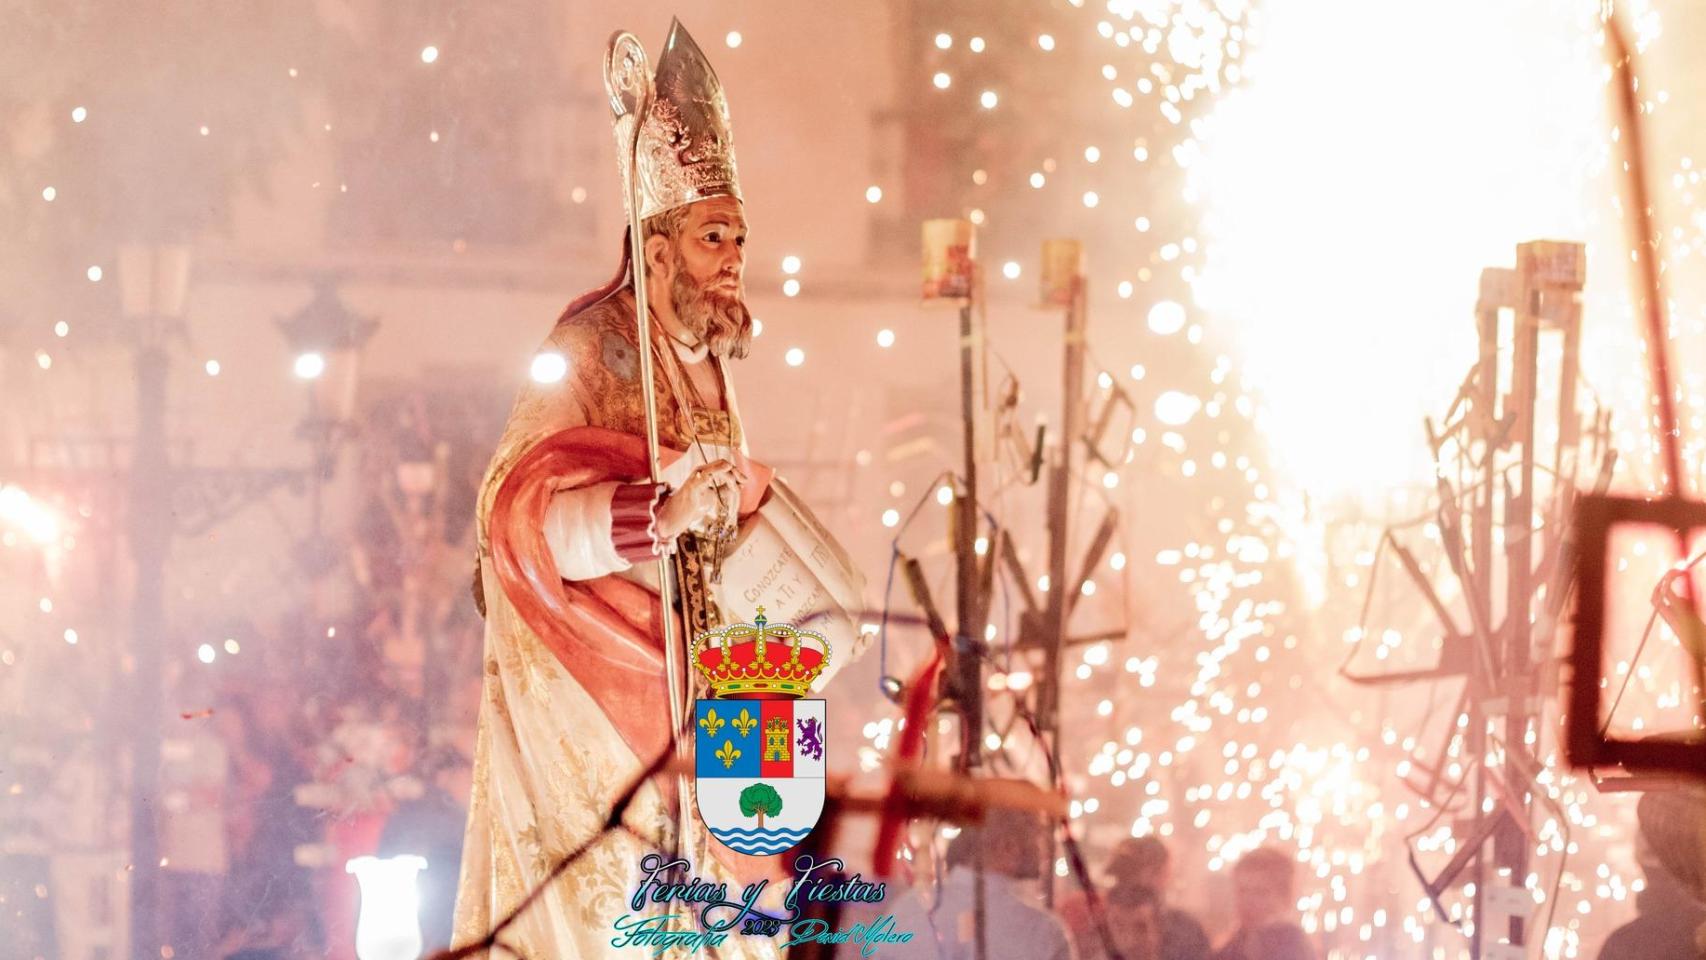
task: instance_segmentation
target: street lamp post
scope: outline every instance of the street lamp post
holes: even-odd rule
[[[165,574],[175,533],[208,527],[237,506],[302,477],[299,470],[199,470],[172,464],[168,451],[166,399],[171,366],[171,340],[182,333],[191,255],[185,246],[133,246],[119,250],[118,265],[122,308],[136,379],[136,422],[129,467],[128,539],[133,566],[128,706],[131,712],[130,871],[131,956],[137,960],[153,960],[160,956],[160,850],[156,819],[164,702],[163,656],[166,639]],[[330,284],[322,283],[307,307],[278,322],[296,356],[295,369],[300,378],[313,381],[308,412],[300,431],[315,449],[310,479],[314,545],[319,543],[321,486],[335,465],[337,448],[351,427],[359,351],[377,328],[375,320],[349,313]],[[182,505],[179,486],[207,494],[205,503]]]
[[[171,476],[165,421],[165,399],[170,367],[168,335],[182,323],[190,263],[188,248],[174,246],[124,248],[119,255],[122,309],[131,337],[136,385],[136,429],[132,452],[128,531],[134,574],[131,620],[132,789],[131,794],[131,954],[139,960],[158,957],[159,853],[156,819],[163,708],[162,651],[165,642],[164,577],[172,537]]]
[[[206,529],[231,511],[283,485],[296,485],[304,471],[284,469],[196,468],[171,463],[165,418],[172,338],[182,335],[191,257],[187,246],[125,246],[118,253],[121,305],[136,378],[136,421],[129,466],[127,535],[134,568],[128,705],[131,712],[130,873],[131,955],[138,960],[160,957],[160,850],[156,820],[164,702],[163,657],[166,640],[165,577],[174,536]],[[308,471],[313,513],[312,541],[319,550],[320,492],[352,419],[358,354],[378,325],[343,308],[330,284],[322,284],[307,308],[278,322],[296,355],[297,375],[313,382],[309,411],[299,430],[314,446],[314,462]]]

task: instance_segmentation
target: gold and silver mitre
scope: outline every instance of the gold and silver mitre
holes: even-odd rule
[[[640,220],[701,200],[721,195],[741,199],[725,91],[703,52],[678,19],[674,20],[655,72],[636,143],[632,139],[632,120],[615,101],[625,97],[632,108],[647,98],[632,96],[640,79],[632,74],[644,70],[645,54],[631,34],[622,33],[612,40],[612,58],[618,61],[615,69],[607,62],[613,106],[617,106],[618,156],[625,186],[637,167]],[[628,144],[633,143],[631,160]]]

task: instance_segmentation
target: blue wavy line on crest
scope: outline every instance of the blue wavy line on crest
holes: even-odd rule
[[[749,828],[712,828],[713,835],[722,836],[736,836],[753,839],[764,839],[803,836],[810,832],[810,828],[757,830]]]
[[[740,853],[755,856],[763,856],[781,853],[795,847],[797,843],[778,842],[771,844],[755,844],[742,841],[722,841],[730,848]]]
[[[711,828],[710,832],[719,839],[725,841],[738,841],[761,844],[779,842],[784,842],[790,845],[798,842],[810,833],[812,828],[789,830],[760,830],[737,828],[727,829]]]

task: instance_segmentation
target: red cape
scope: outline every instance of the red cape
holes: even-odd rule
[[[553,493],[607,481],[644,482],[651,477],[644,439],[602,427],[580,426],[553,433],[530,448],[508,473],[495,494],[487,527],[494,570],[505,594],[523,620],[602,709],[639,760],[645,764],[665,750],[670,742],[669,712],[658,595],[641,584],[613,575],[579,581],[564,581],[558,573],[544,535],[544,521]],[[754,482],[743,485],[740,512],[743,516],[755,510],[774,471],[743,456],[737,458]],[[659,453],[666,466],[682,454],[667,448]],[[681,637],[682,623],[676,613],[675,631]]]

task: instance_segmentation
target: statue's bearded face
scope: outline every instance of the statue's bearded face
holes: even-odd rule
[[[747,355],[752,337],[752,319],[744,297],[743,277],[745,258],[744,247],[747,230],[739,201],[729,197],[715,197],[689,205],[674,242],[669,294],[676,316],[698,338],[708,342],[711,352],[721,357],[743,358]]]

